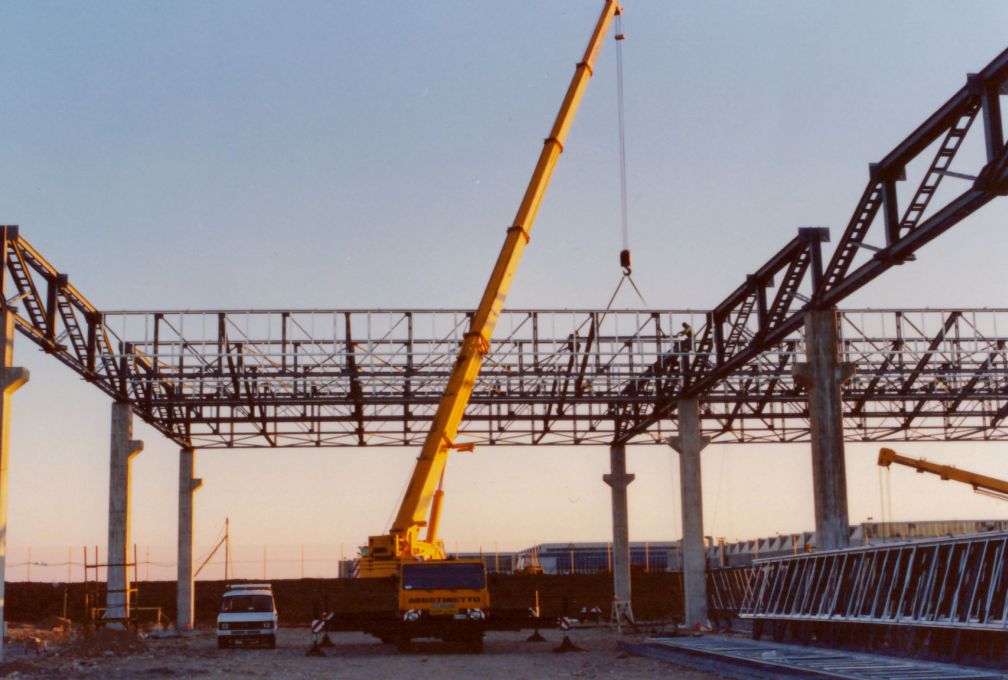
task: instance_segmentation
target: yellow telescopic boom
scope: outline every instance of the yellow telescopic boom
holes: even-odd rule
[[[976,492],[995,497],[1004,500],[1008,500],[1008,481],[974,473],[951,466],[930,462],[925,459],[916,459],[903,456],[888,448],[881,448],[879,454],[878,465],[888,467],[893,463],[913,468],[919,473],[928,472],[937,475],[944,480],[953,480],[971,485]]]
[[[404,559],[437,559],[445,556],[436,536],[436,526],[433,521],[425,541],[418,538],[419,529],[427,525],[428,513],[450,449],[455,447],[454,440],[485,356],[489,350],[490,340],[512,280],[530,236],[530,231],[588,81],[601,44],[612,20],[623,8],[614,0],[607,0],[582,59],[577,67],[553,126],[544,146],[512,226],[507,231],[507,235],[496,263],[461,347],[395,520],[388,535],[370,537],[368,559],[361,559],[360,576],[381,576],[391,573],[398,561]]]

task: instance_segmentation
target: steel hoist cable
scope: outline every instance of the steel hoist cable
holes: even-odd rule
[[[616,15],[615,20],[615,30],[618,120],[618,135],[620,186],[622,249],[620,256],[620,262],[625,274],[629,276],[631,272],[631,260],[629,246],[628,208],[627,191],[624,104],[623,72],[622,55],[622,43],[625,38],[622,28],[622,22],[621,15]]]
[[[607,313],[611,309],[616,297],[624,282],[628,281],[633,288],[638,297],[645,306],[648,306],[647,303],[639,289],[628,272],[624,272],[619,281],[607,304],[606,309]]]
[[[624,100],[622,43],[625,38],[622,28],[622,21],[621,14],[617,14],[614,19],[616,54],[617,101],[618,115],[618,148],[620,184],[620,208],[622,243],[622,249],[620,253],[620,264],[623,274],[612,295],[606,308],[610,309],[618,293],[624,282],[628,281],[643,304],[647,307],[647,303],[638,287],[632,278],[632,260],[629,243],[628,196],[627,187]]]

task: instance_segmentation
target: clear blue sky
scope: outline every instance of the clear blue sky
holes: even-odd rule
[[[6,3],[0,6],[0,131],[0,222],[13,223],[100,308],[321,307],[470,307],[475,305],[601,1],[507,2],[336,2]],[[1005,46],[1008,5],[1002,2],[628,2],[624,47],[631,232],[636,280],[654,307],[711,307],[804,225],[828,225],[839,235],[863,187],[869,162],[881,157]],[[198,543],[208,545],[229,513],[241,543],[354,545],[385,526],[416,452],[381,450],[199,454]],[[109,400],[22,341],[16,357],[32,371],[32,382],[15,397],[9,538],[14,562],[28,547],[105,543]],[[603,51],[508,301],[514,307],[604,307],[618,276],[619,224],[614,56],[611,42]],[[451,463],[444,535],[464,549],[608,537],[607,451],[488,449]],[[990,206],[850,301],[865,306],[1004,306],[1007,201]],[[812,526],[806,446],[712,449],[704,456],[707,532],[736,539]],[[177,461],[174,446],[138,425],[147,450],[136,459],[134,538],[140,545],[174,545]],[[660,540],[679,536],[672,452],[652,446],[631,451],[631,538]],[[893,473],[897,518],[1005,515],[1003,507],[946,484]],[[855,521],[879,512],[874,447],[850,446],[851,516]],[[1004,477],[1004,446],[921,449]]]

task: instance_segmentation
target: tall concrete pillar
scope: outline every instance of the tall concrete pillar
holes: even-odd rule
[[[10,310],[3,310],[1,322],[3,334],[0,350],[0,659],[4,658],[3,635],[5,631],[4,606],[4,587],[6,559],[6,543],[8,488],[10,418],[13,393],[28,381],[29,373],[26,369],[13,366],[14,315]]]
[[[625,445],[611,445],[610,450],[611,473],[603,476],[603,481],[611,487],[613,543],[612,556],[614,595],[612,615],[618,626],[623,620],[634,621],[631,603],[630,558],[628,520],[627,487],[634,480],[635,476],[626,472],[626,460]]]
[[[794,371],[795,379],[807,389],[811,436],[812,466],[815,524],[817,536],[817,549],[824,550],[847,547],[849,543],[849,531],[844,450],[842,385],[853,375],[854,365],[840,362],[837,312],[833,309],[806,311],[805,322],[806,362],[797,365]]]
[[[678,452],[680,461],[680,484],[682,528],[682,555],[684,586],[684,624],[691,629],[705,625],[707,621],[706,557],[704,543],[700,453],[709,443],[710,439],[702,436],[697,399],[683,399],[678,402],[677,409],[680,435],[668,438],[669,445]]]
[[[194,623],[194,563],[195,493],[202,484],[202,480],[195,477],[195,450],[183,447],[180,451],[179,485],[178,544],[177,613],[176,627],[179,631],[192,630]]]
[[[143,448],[143,442],[132,438],[132,413],[129,403],[112,403],[111,417],[110,474],[109,484],[106,618],[123,620],[128,618],[130,609],[129,576],[129,547],[131,540],[131,461]]]

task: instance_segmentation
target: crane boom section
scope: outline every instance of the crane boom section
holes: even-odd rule
[[[964,470],[951,466],[930,462],[924,459],[916,459],[903,456],[888,448],[882,448],[879,454],[878,465],[887,467],[892,463],[897,463],[915,469],[918,473],[928,472],[937,475],[944,480],[951,480],[969,484],[976,490],[981,490],[1001,495],[1008,495],[1008,481],[998,479]]]
[[[546,140],[512,226],[508,230],[503,246],[461,347],[400,507],[391,529],[393,534],[402,534],[424,525],[434,492],[468,403],[507,293],[529,238],[530,231],[574,116],[582,97],[603,39],[614,16],[623,10],[615,0],[607,0],[582,60],[578,65],[550,133]]]

